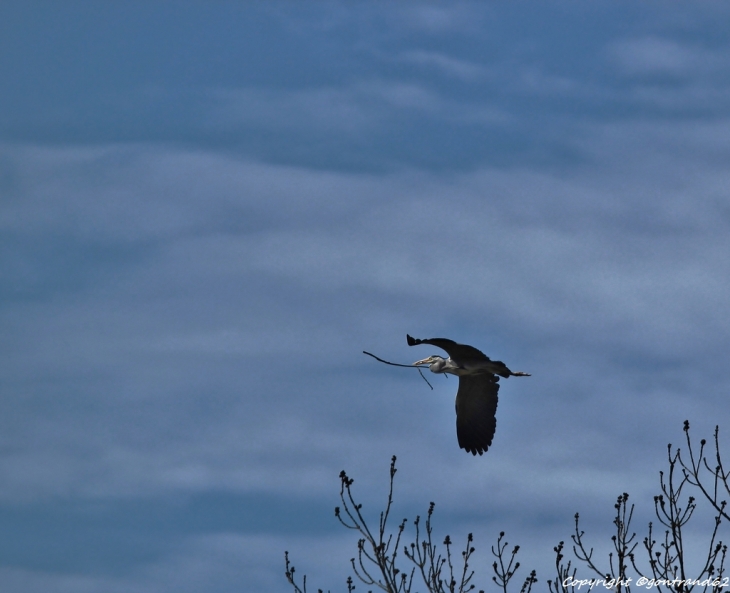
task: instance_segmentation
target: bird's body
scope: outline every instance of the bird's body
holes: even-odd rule
[[[496,410],[498,402],[499,376],[506,378],[513,376],[529,376],[529,373],[513,372],[501,361],[493,361],[474,347],[457,343],[449,339],[439,338],[420,340],[407,335],[408,345],[430,344],[445,350],[450,356],[446,359],[436,355],[414,362],[415,366],[427,364],[432,372],[453,374],[459,377],[459,387],[456,397],[457,436],[460,447],[473,454],[482,455],[491,445],[496,428]]]

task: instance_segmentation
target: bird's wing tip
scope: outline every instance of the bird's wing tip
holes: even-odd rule
[[[470,453],[474,456],[478,456],[477,455],[481,456],[487,451],[488,447],[487,448],[475,447],[471,448],[463,446],[460,447],[463,449],[468,453]]]

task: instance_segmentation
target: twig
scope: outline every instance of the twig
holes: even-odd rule
[[[378,357],[373,354],[363,350],[363,353],[374,358],[380,362],[393,366],[408,368],[414,368],[418,370],[420,375],[433,391],[433,387],[423,374],[421,368],[421,367],[413,365],[406,365],[395,363],[390,362],[382,359]]]

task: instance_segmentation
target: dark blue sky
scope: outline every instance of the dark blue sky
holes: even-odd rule
[[[551,576],[552,546],[569,537],[576,510],[598,539],[607,539],[615,496],[627,490],[637,503],[638,532],[649,519],[668,442],[680,443],[682,421],[690,418],[699,438],[726,421],[730,259],[730,53],[728,5],[645,2],[401,2],[25,2],[0,4],[0,325],[0,588],[11,593],[284,592],[283,551],[287,549],[313,586],[341,590],[357,540],[334,521],[340,470],[347,468],[374,520],[384,499],[389,456],[398,455],[397,516],[414,518],[436,500],[436,529],[457,539],[471,530],[477,539],[478,588],[490,586],[490,547],[501,529],[523,549],[523,566],[536,566],[541,583]],[[502,384],[495,442],[484,458],[473,458],[457,448],[453,415],[456,381],[433,376],[433,393],[415,373],[382,366],[361,354],[363,348],[394,361],[411,362],[434,352],[406,346],[405,332],[422,338],[442,336],[471,344],[533,377]]]

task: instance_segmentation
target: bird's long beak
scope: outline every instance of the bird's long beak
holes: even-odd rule
[[[415,366],[427,364],[430,364],[431,360],[431,357],[430,357],[414,362],[413,365]]]

